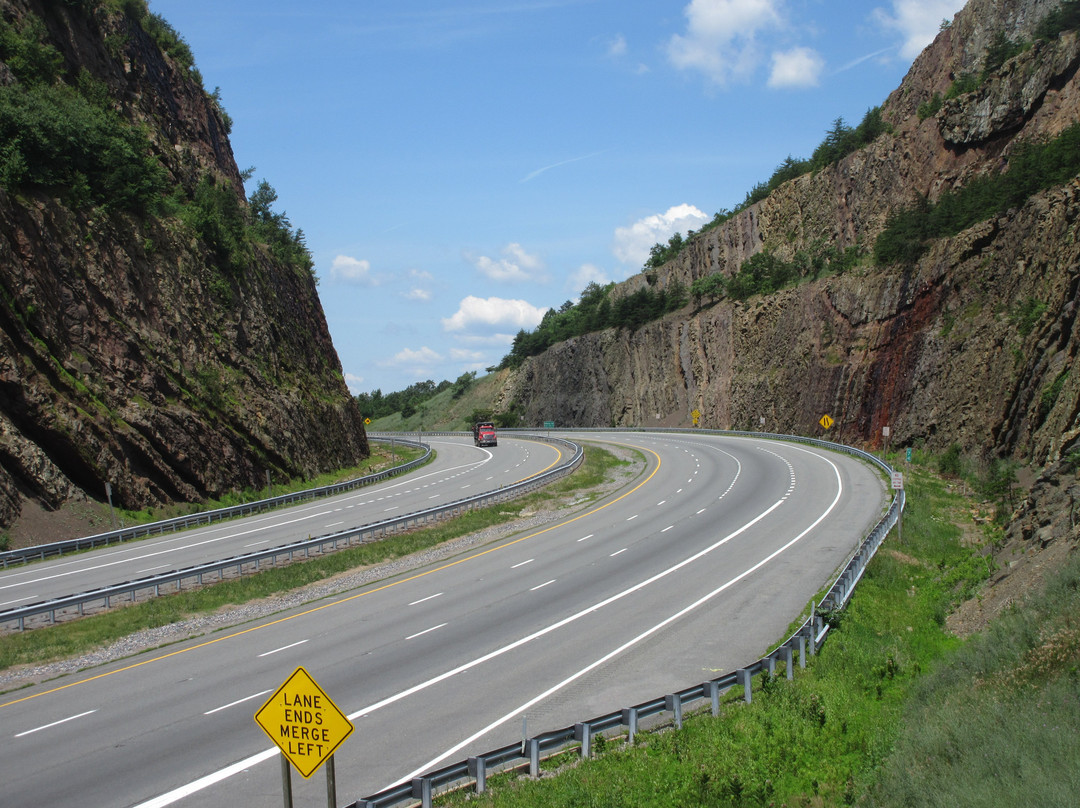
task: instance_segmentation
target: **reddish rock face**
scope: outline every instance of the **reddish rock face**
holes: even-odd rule
[[[229,265],[177,217],[144,211],[112,211],[77,205],[43,189],[0,190],[0,506],[0,526],[13,523],[26,497],[51,508],[85,496],[102,500],[106,481],[112,484],[114,502],[130,509],[215,496],[239,488],[265,486],[267,471],[279,480],[354,465],[369,453],[362,420],[344,381],[311,273],[278,260],[257,244],[242,266]],[[191,192],[202,177],[211,177],[247,205],[220,109],[192,73],[161,52],[137,21],[85,4],[0,0],[4,20],[18,24],[34,15],[43,21],[47,42],[61,52],[65,77],[84,69],[106,88],[124,117],[144,126],[153,150],[167,170],[169,185]],[[0,85],[15,80],[0,61]]]

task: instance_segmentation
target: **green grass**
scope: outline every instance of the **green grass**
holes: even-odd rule
[[[1080,786],[1080,668],[1080,556],[1075,556],[1051,578],[1046,589],[1008,612],[983,633],[974,637],[918,683],[904,714],[903,728],[893,753],[871,791],[872,803],[881,806],[1029,805],[1052,806],[1075,805]]]
[[[906,763],[894,764],[893,750],[899,739],[917,750],[921,741],[904,741],[912,703],[923,700],[927,672],[945,667],[966,646],[943,630],[945,617],[960,600],[971,595],[987,575],[988,566],[975,550],[964,548],[957,524],[966,503],[937,478],[910,466],[906,474],[909,499],[900,545],[894,532],[868,569],[845,613],[833,617],[833,628],[820,654],[790,683],[784,677],[756,682],[754,703],[746,706],[734,693],[724,704],[719,719],[700,712],[686,719],[683,729],[639,735],[633,747],[616,738],[605,742],[606,753],[579,765],[567,765],[559,776],[535,781],[506,773],[489,781],[493,788],[480,797],[467,790],[443,797],[443,804],[519,808],[535,806],[663,806],[667,808],[756,805],[816,806],[853,804],[877,790],[879,772],[895,765],[898,781],[904,777]],[[928,777],[926,791],[897,805],[921,805],[939,771]],[[919,721],[930,724],[938,709],[927,706]],[[1045,739],[1031,739],[1034,754],[1044,747]]]
[[[588,447],[581,467],[574,473],[515,501],[469,512],[440,524],[287,566],[122,608],[103,614],[26,632],[0,635],[0,671],[21,664],[37,664],[82,654],[138,631],[170,624],[200,614],[210,613],[222,608],[284,593],[340,573],[392,560],[486,528],[509,523],[522,515],[545,506],[555,507],[566,497],[573,496],[577,505],[597,495],[591,489],[628,464],[602,448]]]

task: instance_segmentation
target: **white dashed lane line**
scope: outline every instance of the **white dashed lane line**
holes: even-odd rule
[[[448,625],[448,623],[444,623],[439,625],[435,626],[405,637],[406,640],[410,640],[424,635],[437,630]]]
[[[85,712],[63,719],[22,732],[13,736],[19,738],[63,724],[95,713],[98,710],[90,710]]]
[[[412,602],[407,605],[411,606],[417,605],[441,596],[443,593],[440,592],[420,599]]]
[[[263,696],[272,692],[271,688],[257,693],[204,712],[204,715],[210,715],[230,708]]]
[[[258,655],[260,659],[304,644],[308,642],[306,638],[305,640],[298,641],[290,644]]]

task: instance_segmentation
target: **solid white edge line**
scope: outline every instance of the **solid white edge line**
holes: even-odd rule
[[[778,500],[773,505],[745,524],[709,547],[667,569],[625,590],[535,632],[475,659],[354,712],[346,717],[351,721],[397,702],[518,648],[532,641],[564,627],[641,589],[695,561],[741,534],[766,517],[782,504],[783,500]],[[132,808],[164,808],[184,798],[276,756],[279,752],[278,747],[273,747],[146,802],[138,804]],[[540,695],[479,733],[460,743],[417,771],[422,773],[482,735],[520,713],[544,697]],[[723,586],[717,593],[727,588],[794,544],[824,519],[839,500],[843,484],[828,509],[806,530],[767,559]],[[839,481],[839,471],[832,462],[820,455],[815,455],[832,465]],[[418,775],[414,774],[397,781],[404,782]],[[799,447],[790,447],[810,454],[814,453]],[[568,683],[584,674],[579,671]],[[589,667],[586,672],[602,662],[598,662]]]
[[[837,495],[827,509],[810,525],[787,543],[760,561],[711,592],[632,639],[535,697],[531,699],[411,773],[392,784],[388,788],[409,781],[432,769],[444,760],[497,727],[521,714],[532,706],[553,694],[672,623],[704,604],[733,585],[770,562],[802,539],[828,516],[839,501],[843,491],[839,470],[832,461],[820,455],[814,455],[823,459],[832,466],[836,475],[838,487]],[[714,545],[716,547],[733,537],[764,516],[763,513],[750,523]],[[713,548],[709,548],[693,557],[699,557]],[[771,512],[779,503],[764,513]]]

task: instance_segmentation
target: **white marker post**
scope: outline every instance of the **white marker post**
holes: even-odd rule
[[[894,471],[891,475],[891,484],[893,489],[900,492],[904,491],[904,484],[903,473]],[[898,539],[901,544],[903,543],[902,536],[902,514],[903,508],[898,509],[897,529],[898,527]]]

